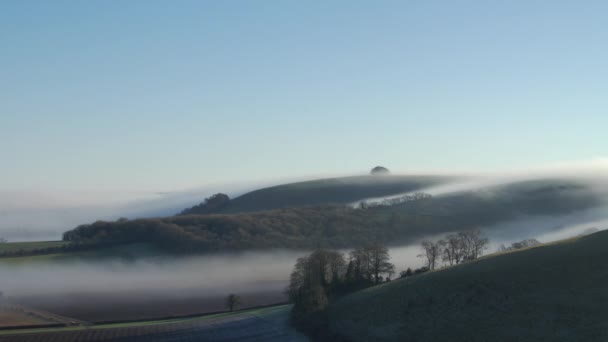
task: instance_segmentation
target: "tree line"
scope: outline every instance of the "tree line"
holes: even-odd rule
[[[423,252],[417,256],[424,258],[426,266],[429,270],[433,270],[437,267],[441,265],[442,262],[447,265],[456,265],[466,261],[470,261],[479,258],[488,247],[489,241],[482,233],[479,229],[473,229],[459,232],[447,235],[445,238],[437,240],[424,240],[421,244]]]
[[[459,231],[472,227],[488,226],[523,215],[551,214],[587,208],[597,205],[595,197],[582,188],[551,183],[541,183],[511,185],[505,188],[494,189],[491,196],[470,192],[434,197],[421,193],[390,199],[377,205],[364,203],[358,208],[330,205],[290,208],[235,214],[178,215],[164,218],[105,221],[82,225],[64,233],[63,240],[83,245],[112,245],[137,242],[148,242],[173,253],[191,253],[243,249],[284,248],[307,249],[317,247],[318,241],[323,241],[323,247],[342,248],[364,245],[372,232],[379,242],[407,244],[420,237],[446,233],[447,229]],[[218,194],[207,199],[201,209],[203,213],[231,201],[226,195]],[[447,263],[458,263],[463,256],[455,253]],[[442,261],[443,248],[439,248],[437,261]],[[446,239],[447,244],[454,243],[453,239]],[[458,251],[458,247],[451,246]]]
[[[298,259],[291,274],[287,294],[294,306],[292,317],[296,320],[304,319],[310,314],[324,309],[333,298],[386,281],[390,281],[395,272],[395,267],[390,261],[390,257],[387,247],[378,243],[373,243],[350,251],[347,256],[343,253],[335,250],[323,249],[317,249],[309,255]]]
[[[395,265],[390,262],[390,255],[387,247],[380,243],[371,243],[355,249],[346,254],[336,250],[326,249],[318,249],[306,256],[298,259],[290,276],[290,281],[286,291],[290,302],[294,304],[291,314],[291,318],[295,325],[306,332],[315,336],[316,332],[326,331],[323,326],[325,311],[330,302],[343,295],[377,285],[384,282],[390,281],[395,273]],[[409,268],[399,274],[401,278],[413,276],[435,269],[443,263],[447,265],[455,265],[479,258],[487,248],[489,240],[477,229],[450,234],[440,240],[426,240],[421,243],[423,253],[418,256],[425,259],[425,266],[413,270]]]

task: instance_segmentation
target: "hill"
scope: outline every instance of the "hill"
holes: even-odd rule
[[[326,314],[328,335],[333,340],[341,339],[352,341],[608,341],[608,269],[604,263],[608,258],[608,230],[583,237],[562,242],[484,258],[477,261],[388,283],[343,297],[328,307]]]
[[[373,206],[358,208],[342,206],[322,206],[289,208],[238,214],[184,215],[153,219],[121,220],[114,222],[99,221],[92,224],[80,226],[64,234],[64,240],[79,245],[96,245],[103,246],[139,242],[148,242],[173,252],[201,252],[246,249],[275,248],[312,248],[320,246],[339,248],[346,248],[360,245],[371,239],[393,245],[411,242],[420,237],[475,227],[487,227],[493,224],[529,215],[555,215],[592,208],[602,203],[596,193],[584,185],[562,180],[544,180],[517,183],[475,191],[470,191],[435,197],[425,196],[406,196]]]
[[[342,205],[368,198],[390,196],[418,190],[450,181],[456,177],[438,176],[410,176],[388,175],[375,175],[373,176],[359,176],[323,179],[280,185],[256,190],[214,206],[206,206],[204,202],[196,206],[183,210],[181,215],[220,213],[226,214],[269,210],[295,207],[327,205]]]

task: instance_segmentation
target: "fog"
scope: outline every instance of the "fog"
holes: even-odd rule
[[[135,260],[108,259],[93,261],[51,261],[20,263],[0,263],[0,289],[11,302],[86,321],[127,320],[217,311],[224,309],[224,297],[231,292],[242,296],[245,307],[283,302],[286,298],[284,292],[289,280],[289,276],[297,258],[305,255],[310,251],[275,250],[271,251],[246,252],[186,257],[152,257]],[[592,229],[602,230],[608,228],[608,217],[605,210],[599,208],[588,212],[554,217],[531,217],[483,228],[484,233],[490,238],[490,245],[485,254],[495,253],[501,244],[509,245],[522,239],[535,238],[542,242],[549,242],[578,235]],[[408,267],[417,268],[424,265],[424,260],[417,256],[422,252],[419,242],[390,248],[391,261],[396,265],[396,276]],[[425,237],[431,239],[440,239],[440,235]]]
[[[59,240],[64,232],[82,224],[90,223],[99,220],[115,220],[122,217],[131,219],[174,215],[185,209],[200,203],[206,198],[218,192],[226,193],[232,198],[253,190],[274,185],[326,177],[331,175],[312,175],[314,176],[234,182],[229,184],[209,184],[189,189],[152,191],[146,190],[104,190],[62,191],[41,190],[37,191],[4,191],[0,189],[0,236],[13,242],[24,241]]]
[[[156,217],[173,215],[186,208],[202,202],[206,197],[218,192],[224,192],[233,197],[267,184],[262,182],[253,184],[213,185],[188,190],[168,192],[112,192],[98,191],[76,192],[52,192],[46,191],[30,192],[0,192],[0,236],[14,242],[21,241],[52,240],[61,239],[62,233],[79,225],[100,220],[115,220],[121,217],[132,219],[146,217]]]
[[[608,160],[604,159],[600,159],[583,163],[562,164],[551,167],[544,167],[522,171],[523,170],[499,173],[468,173],[460,174],[457,180],[454,181],[416,190],[411,192],[396,194],[390,196],[367,198],[350,204],[354,207],[358,206],[361,202],[365,202],[369,204],[375,204],[387,200],[396,199],[401,197],[419,192],[427,193],[433,196],[439,196],[461,192],[486,189],[518,182],[548,179],[562,179],[576,181],[586,185],[590,187],[591,191],[594,191],[608,199]]]
[[[309,251],[301,250],[272,250],[217,254],[186,257],[149,257],[136,260],[108,259],[92,261],[47,261],[23,263],[0,263],[0,290],[11,300],[67,315],[89,315],[106,310],[103,318],[128,319],[140,314],[133,313],[138,307],[152,315],[163,314],[179,300],[191,310],[203,311],[222,309],[221,300],[212,303],[205,301],[193,309],[191,304],[202,298],[222,298],[229,293],[248,294],[249,306],[285,300],[283,293],[295,260]],[[0,235],[13,240],[57,239],[63,231],[79,224],[101,219],[113,219],[124,216],[129,218],[173,214],[218,191],[228,192],[232,196],[260,186],[261,185],[209,188],[158,194],[137,194],[135,201],[131,196],[96,199],[92,194],[90,202],[80,196],[69,198],[38,197],[31,203],[28,196],[13,195],[10,200],[0,198]],[[495,252],[501,244],[509,245],[514,242],[534,238],[542,242],[550,242],[578,235],[593,230],[608,229],[608,205],[563,215],[522,217],[506,222],[481,228],[491,242],[486,254]],[[606,196],[608,183],[601,172],[573,173],[564,169],[560,172],[538,172],[466,176],[455,182],[420,190],[436,196],[462,191],[481,189],[517,181],[545,178],[567,177],[585,182],[601,196]],[[408,245],[391,247],[390,251],[397,273],[409,267],[416,268],[423,265],[423,259],[418,257],[421,251],[418,242]],[[163,309],[140,308],[154,302]],[[424,237],[437,240],[442,235]],[[125,315],[116,316],[117,309]]]
[[[165,191],[132,191],[96,190],[72,192],[50,191],[0,191],[0,236],[12,241],[55,240],[60,239],[62,233],[79,225],[97,220],[114,220],[124,216],[129,219],[173,215],[184,209],[199,203],[214,193],[223,192],[233,198],[251,190],[273,185],[306,180],[341,176],[337,175],[318,175],[305,176],[280,179],[237,182],[230,184],[211,184],[191,189]],[[569,178],[587,182],[604,194],[608,192],[608,160],[599,158],[588,161],[558,164],[498,173],[464,172],[458,174],[459,180],[445,184],[417,190],[436,196],[455,192],[479,189],[519,181],[547,178]],[[438,174],[449,175],[454,173],[425,171],[402,173],[396,170],[393,174]],[[369,202],[378,202],[388,198],[400,197],[412,193],[405,193],[387,197],[366,199]]]
[[[101,261],[80,261],[46,262],[22,264],[7,264],[0,266],[0,289],[10,296],[21,296],[47,294],[51,295],[74,292],[90,292],[155,291],[162,290],[168,293],[194,289],[199,293],[218,295],[230,292],[249,291],[258,288],[266,290],[280,291],[286,286],[290,272],[297,258],[306,254],[307,251],[276,250],[268,251],[229,253],[189,257],[152,257],[131,261],[116,259],[108,259]],[[549,242],[578,235],[592,229],[602,230],[608,228],[608,208],[597,208],[584,212],[552,217],[529,217],[482,228],[492,243],[487,253],[494,252],[501,243],[507,245],[523,239],[535,238],[543,242]],[[398,271],[403,270],[408,267],[420,267],[424,261],[416,256],[420,253],[419,242],[413,244],[391,248],[391,257]],[[425,238],[437,239],[440,235]]]

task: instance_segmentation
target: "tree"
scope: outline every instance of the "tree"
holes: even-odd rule
[[[352,263],[352,273],[354,280],[362,285],[366,282],[378,284],[383,275],[392,276],[394,273],[394,265],[390,261],[390,256],[387,247],[377,243],[373,243],[360,248],[358,248],[350,252],[350,263]]]
[[[371,267],[370,271],[373,278],[374,283],[377,284],[381,281],[383,274],[386,274],[389,279],[394,273],[394,265],[389,262],[390,256],[387,247],[379,244],[375,243],[366,247],[369,257],[369,262]]]
[[[391,172],[388,169],[382,166],[375,166],[370,172],[371,175],[387,175]]]
[[[435,242],[428,240],[424,240],[422,244],[423,253],[418,255],[418,257],[426,258],[426,263],[429,270],[434,270],[439,261],[443,248],[441,248],[445,245],[445,241],[441,240]]]
[[[534,239],[527,239],[519,242],[515,242],[510,245],[512,246],[507,247],[503,244],[502,243],[499,247],[499,251],[502,252],[509,251],[526,248],[537,246],[541,244],[538,240]]]
[[[474,229],[472,230],[464,231],[457,234],[463,245],[463,252],[464,250],[463,260],[474,260],[481,256],[483,252],[487,247],[489,240],[483,236],[482,232],[478,229]]]
[[[463,260],[465,252],[465,247],[462,239],[456,234],[451,234],[446,237],[445,246],[443,250],[442,260],[449,263],[449,265],[459,264]]]
[[[286,291],[290,302],[294,304],[293,318],[297,320],[303,318],[316,311],[324,309],[328,302],[337,296],[376,284],[380,283],[386,279],[388,281],[394,273],[394,265],[389,262],[390,256],[386,247],[379,244],[372,244],[350,251],[348,264],[343,253],[334,250],[318,249],[307,256],[298,258],[290,277],[290,281]]]
[[[400,272],[400,278],[405,278],[413,275],[413,273],[412,269],[408,267],[407,270],[403,271]]]
[[[8,241],[6,238],[0,237],[0,243],[7,243]]]
[[[226,299],[226,306],[229,310],[230,312],[234,311],[234,310],[237,306],[241,304],[241,298],[237,295],[232,293],[228,295]]]
[[[322,297],[318,292],[331,292],[344,278],[347,269],[343,253],[332,250],[318,249],[309,255],[309,256],[298,258],[290,277],[290,282],[287,291],[290,301],[296,304],[308,300],[303,296],[310,295],[315,295],[317,299]],[[317,301],[312,299],[309,304]]]
[[[205,198],[204,202],[191,208],[183,210],[180,215],[195,214],[202,214],[217,213],[230,203],[230,199],[229,196],[223,193],[218,193],[213,195],[208,198]]]

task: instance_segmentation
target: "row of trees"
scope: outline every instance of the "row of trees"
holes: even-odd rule
[[[390,261],[390,256],[386,247],[378,243],[374,243],[351,251],[346,258],[344,253],[334,250],[318,249],[309,255],[298,259],[291,275],[287,293],[290,300],[294,305],[293,315],[296,320],[311,313],[325,308],[330,300],[334,297],[377,284],[391,278],[395,271],[395,267]]]
[[[420,204],[427,203],[433,199],[432,195],[422,192],[415,192],[417,193],[394,197],[390,198],[386,198],[380,201],[372,202],[374,201],[361,201],[357,208],[360,209],[368,209],[378,207],[387,207],[399,205],[408,203],[409,204]]]
[[[510,246],[506,246],[503,244],[500,245],[498,249],[499,252],[502,252],[515,250],[532,247],[537,246],[541,244],[537,239],[528,239],[512,243]]]
[[[422,242],[422,247],[423,253],[418,256],[425,259],[426,266],[429,270],[433,270],[443,262],[448,265],[456,265],[466,261],[474,260],[480,257],[488,247],[489,241],[482,233],[479,229],[475,229],[447,235],[445,238],[434,241],[430,240],[426,240]]]

